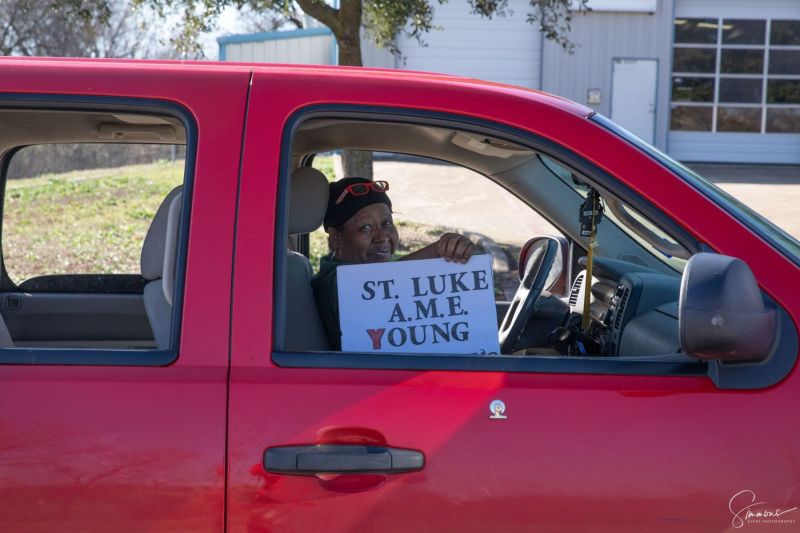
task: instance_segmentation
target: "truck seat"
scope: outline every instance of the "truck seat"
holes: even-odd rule
[[[287,313],[285,347],[287,351],[326,351],[331,349],[318,313],[310,282],[313,271],[310,261],[302,254],[287,250],[286,263],[286,289]],[[311,167],[302,167],[292,172],[290,186],[289,219],[289,235],[296,235],[309,233],[317,229],[322,223],[327,207],[329,189],[327,180],[321,172]]]
[[[4,319],[0,315],[0,348],[10,348],[14,347],[14,343],[8,329]]]
[[[169,349],[172,313],[172,290],[174,286],[176,246],[182,196],[182,185],[172,190],[163,201],[150,226],[142,248],[141,261],[141,274],[148,282],[144,290],[144,303],[155,341],[159,349]],[[324,351],[330,348],[316,305],[310,283],[313,270],[308,258],[296,252],[288,251],[286,256],[287,288],[287,324],[285,348],[289,351]],[[321,225],[327,206],[328,184],[324,175],[316,169],[304,167],[292,173],[290,189],[289,230],[290,235],[309,233]]]
[[[157,347],[162,350],[169,350],[172,318],[172,301],[175,276],[178,231],[180,219],[183,185],[172,190],[161,203],[149,228],[143,244],[141,256],[141,274],[148,281],[144,290],[144,305]]]

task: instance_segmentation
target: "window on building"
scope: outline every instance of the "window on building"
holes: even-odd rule
[[[675,18],[675,38],[673,54],[671,113],[671,131],[681,131],[775,133],[800,133],[800,20],[751,19]]]

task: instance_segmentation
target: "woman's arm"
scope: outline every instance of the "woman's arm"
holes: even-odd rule
[[[438,241],[408,255],[398,260],[409,260],[424,259],[443,258],[447,261],[466,263],[474,252],[475,248],[474,244],[465,236],[455,233],[446,233],[441,235]]]

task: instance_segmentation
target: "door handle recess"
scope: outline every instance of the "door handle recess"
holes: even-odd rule
[[[366,473],[381,474],[397,474],[421,470],[424,466],[424,456],[420,451],[369,445],[308,445],[273,447],[266,450],[264,456],[264,467],[267,472],[279,474],[300,475],[311,475],[327,473],[336,473],[359,474]]]

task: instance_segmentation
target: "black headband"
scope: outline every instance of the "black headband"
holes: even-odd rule
[[[330,227],[340,228],[353,216],[363,208],[376,203],[384,203],[391,211],[392,205],[387,193],[370,189],[367,194],[357,196],[349,193],[344,196],[338,204],[336,202],[348,186],[358,183],[370,183],[371,180],[360,177],[348,177],[329,184],[329,193],[327,210],[323,222],[326,231]]]

